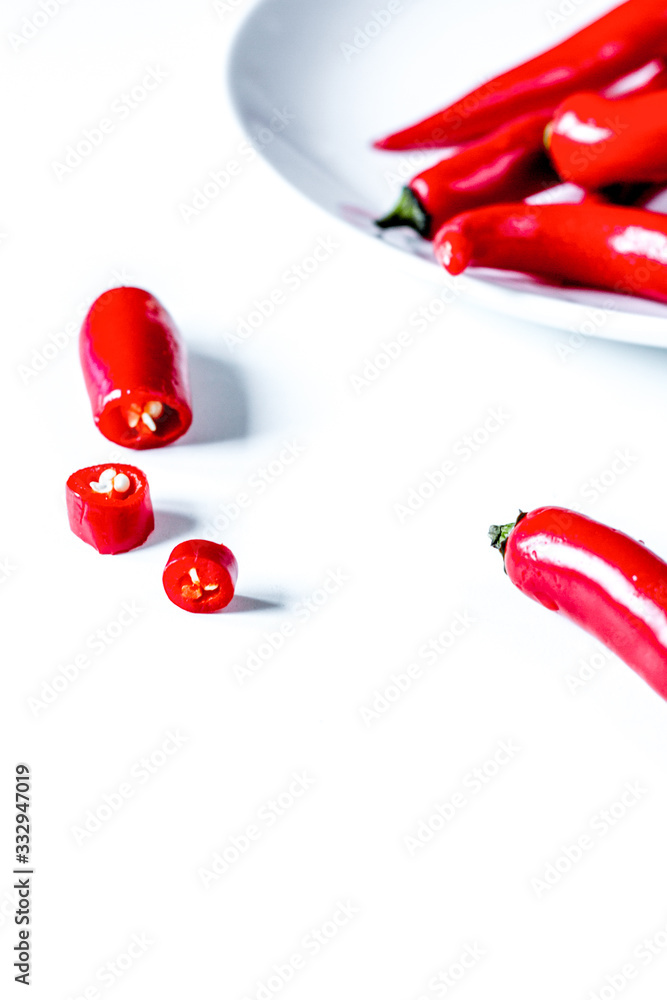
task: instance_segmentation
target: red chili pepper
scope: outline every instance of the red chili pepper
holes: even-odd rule
[[[486,82],[452,104],[420,122],[375,142],[376,148],[398,150],[453,145],[476,138],[525,113],[547,106],[554,107],[568,95],[579,90],[598,89],[647,62],[653,56],[662,54],[667,46],[667,4],[662,0],[628,0],[561,43],[526,62]]]
[[[121,287],[103,293],[93,304],[83,323],[80,336],[80,359],[95,421],[103,435],[118,444],[135,449],[159,447],[170,443],[186,432],[192,422],[192,415],[186,361],[178,332],[169,314],[151,294],[139,288]]]
[[[578,513],[559,507],[543,507],[527,514],[521,513],[514,524],[490,527],[489,533],[493,546],[501,551],[509,579],[525,594],[546,607],[568,617],[597,638],[630,666],[663,697],[667,699],[667,563],[629,536]]]
[[[117,464],[97,465],[76,471],[67,480],[66,499],[69,522],[72,532],[103,554],[110,554],[124,552],[142,545],[154,528],[154,518],[148,484],[145,474],[133,465]]]
[[[382,228],[408,225],[429,240],[445,221],[462,212],[487,204],[520,200],[558,183],[559,179],[544,151],[542,140],[545,128],[551,119],[551,111],[522,116],[484,138],[463,148],[460,152],[415,176],[404,189],[395,210],[376,223]]]
[[[232,551],[225,546],[208,540],[193,539],[181,543],[173,549],[163,573],[163,585],[168,598],[181,609],[196,613],[214,613],[229,604],[233,597],[238,573],[238,566]]]
[[[582,93],[571,96],[559,106],[545,135],[545,142],[552,160],[561,178],[589,189],[595,189],[622,181],[667,182],[667,90],[610,101],[591,93]]]
[[[485,207],[457,216],[439,230],[434,241],[435,256],[451,274],[458,275],[469,265],[520,271],[594,288],[601,288],[667,302],[667,216],[641,209],[621,207],[591,197],[579,204],[530,205],[510,204]]]

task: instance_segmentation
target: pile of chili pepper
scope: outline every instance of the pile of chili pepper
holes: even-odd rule
[[[667,180],[667,0],[628,0],[548,51],[484,83],[434,115],[375,142],[377,149],[396,150],[456,147],[453,155],[414,176],[403,190],[395,209],[376,223],[379,227],[409,226],[434,243],[436,257],[449,272],[456,275],[470,265],[522,271],[547,279],[609,290],[667,302],[667,217],[645,206]],[[577,185],[577,194],[567,203],[529,203],[526,199],[565,183]]]
[[[186,355],[178,330],[169,314],[155,297],[143,289],[124,286],[107,291],[95,300],[84,320],[79,337],[80,360],[95,422],[102,434],[119,445],[136,450],[166,446],[185,434],[193,421]],[[144,544],[154,529],[155,520],[146,473],[131,464],[112,463],[82,468],[69,476],[66,486],[66,505],[72,532],[103,555],[127,552]],[[237,560],[227,546],[203,539],[189,539],[175,546],[163,571],[162,583],[167,596],[177,607],[192,613],[213,613],[227,606],[233,598],[238,572]]]

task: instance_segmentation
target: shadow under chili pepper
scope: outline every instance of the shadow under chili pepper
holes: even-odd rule
[[[190,534],[197,522],[195,518],[181,513],[155,509],[155,528],[144,544],[143,548],[154,546],[177,537]]]
[[[273,601],[236,594],[230,604],[220,611],[219,614],[249,612],[254,611],[277,610],[283,609],[285,605],[279,601]]]
[[[191,351],[188,356],[191,389],[193,404],[193,422],[189,432],[174,446],[184,446],[245,438],[249,435],[249,409],[246,389],[237,368],[212,356]]]

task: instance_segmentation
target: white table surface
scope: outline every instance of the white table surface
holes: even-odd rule
[[[231,40],[252,0],[218,11],[211,2],[69,0],[24,45],[11,42],[38,4],[6,0],[0,15],[2,46],[1,379],[4,412],[0,604],[3,624],[0,903],[0,976],[8,995],[24,995],[14,977],[13,796],[15,764],[26,761],[33,771],[32,996],[46,1000],[105,997],[318,998],[583,998],[656,1000],[667,985],[666,706],[644,683],[589,636],[525,599],[508,582],[486,536],[488,525],[545,503],[572,506],[632,534],[665,555],[666,357],[662,351],[591,339],[565,353],[568,334],[493,315],[461,296],[419,333],[411,318],[437,291],[301,197],[256,156],[195,219],[182,212],[211,172],[240,157],[244,138],[225,93],[224,68]],[[98,293],[122,282],[150,289],[174,315],[192,354],[195,427],[177,446],[138,454],[115,449],[93,426],[72,332]],[[138,463],[148,474],[159,526],[145,548],[103,558],[70,534],[64,507],[64,481],[76,467],[121,459]],[[187,537],[213,537],[231,546],[239,561],[238,599],[221,615],[189,616],[166,601],[160,574],[173,545]],[[114,124],[97,149],[59,180],[53,165],[105,116]],[[399,513],[411,490],[449,458],[457,471],[414,515]],[[405,328],[416,334],[399,357],[367,386],[353,380]],[[242,343],[233,342],[243,320],[275,291],[283,299]],[[128,113],[117,103],[151,71],[156,89]],[[434,658],[423,647],[457,622],[461,634]],[[502,419],[483,445],[465,448],[493,411]],[[234,859],[233,840],[246,851],[216,875],[216,856]],[[250,498],[237,517],[231,506],[241,493]],[[439,830],[415,847],[430,820]],[[593,679],[573,684],[583,664]]]

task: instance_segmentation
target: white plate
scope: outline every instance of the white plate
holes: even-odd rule
[[[342,0],[330,4],[309,0],[265,0],[253,9],[240,29],[230,60],[230,90],[240,121],[266,159],[300,191],[334,215],[367,233],[376,246],[389,245],[395,258],[408,262],[430,280],[441,281],[441,270],[432,257],[430,245],[408,229],[379,231],[372,221],[391,208],[403,183],[439,155],[418,152],[391,153],[372,150],[370,141],[436,110],[484,79],[554,44],[614,5],[596,0],[577,5],[550,0],[475,0],[465,4],[444,0]],[[577,333],[667,347],[667,307],[646,300],[580,289],[545,286],[523,275],[479,269],[456,279],[463,291],[485,305],[515,316]]]

